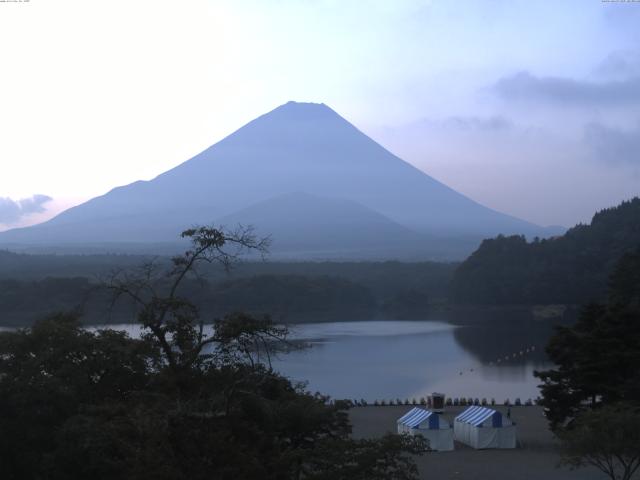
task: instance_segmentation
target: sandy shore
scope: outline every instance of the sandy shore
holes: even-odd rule
[[[559,457],[552,433],[548,429],[546,420],[540,407],[511,407],[511,418],[517,425],[518,448],[509,450],[474,450],[467,446],[456,442],[454,452],[432,452],[416,458],[421,478],[433,480],[437,479],[478,480],[492,479],[497,480],[515,479],[532,480],[594,480],[606,478],[597,469],[588,468],[572,471],[566,467],[558,467]],[[396,432],[396,420],[413,406],[397,406],[371,407],[355,407],[350,410],[350,418],[353,425],[353,435],[357,438],[370,438],[380,436],[387,432]],[[447,407],[444,416],[449,422],[466,407]],[[506,414],[506,407],[494,407],[502,412]]]

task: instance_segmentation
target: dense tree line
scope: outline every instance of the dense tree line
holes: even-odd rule
[[[323,276],[317,277],[308,277],[296,275],[261,275],[222,282],[210,289],[202,303],[210,307],[205,309],[219,315],[225,312],[241,310],[256,314],[268,313],[275,319],[286,321],[314,320],[367,319],[373,318],[377,303],[369,289],[343,278]]]
[[[0,320],[0,325],[9,326],[27,325],[32,323],[37,319],[47,315],[53,311],[63,311],[80,310],[85,303],[91,299],[95,291],[95,285],[91,284],[87,278],[47,278],[36,281],[0,280]]]
[[[600,469],[613,480],[629,480],[640,466],[640,248],[634,252],[623,255],[610,277],[608,302],[585,305],[575,326],[559,327],[547,346],[548,357],[556,366],[549,370],[535,373],[541,380],[542,402],[552,429],[562,440],[565,460],[573,466],[591,465]]]
[[[134,267],[151,258],[151,256],[115,254],[85,255],[45,254],[19,253],[7,250],[0,250],[0,279],[38,280],[48,277],[92,277],[106,273],[115,268],[129,268]]]
[[[202,264],[228,262],[227,246],[260,249],[261,243],[249,235],[230,235],[212,228],[197,228],[185,232],[193,247],[165,268],[148,263],[137,269],[115,272],[104,285],[115,302],[126,298],[134,307],[144,335],[139,339],[129,338],[125,333],[108,330],[94,332],[83,329],[75,314],[56,314],[27,329],[0,333],[0,467],[3,479],[166,479],[179,480],[220,479],[365,480],[387,479],[410,480],[417,478],[417,468],[410,455],[422,453],[428,446],[421,438],[391,435],[375,440],[353,440],[343,402],[329,403],[326,397],[308,392],[271,369],[269,350],[286,339],[286,329],[272,324],[270,320],[237,312],[217,321],[212,334],[205,334],[199,309],[184,296],[181,287],[187,279],[198,280],[197,271]]]
[[[449,282],[458,263],[383,261],[385,262],[313,261],[269,261],[264,261],[243,261],[236,264],[230,275],[218,269],[203,267],[203,272],[211,283],[263,275],[293,275],[309,277],[340,277],[369,288],[377,298],[390,297],[402,291],[418,290],[427,292],[430,297],[438,300],[447,296]],[[47,277],[78,277],[93,278],[103,276],[115,269],[130,268],[151,260],[168,265],[171,257],[116,254],[86,255],[57,255],[16,253],[0,250],[0,279],[25,280],[40,280]]]
[[[269,314],[277,321],[288,322],[329,321],[370,319],[379,316],[390,318],[423,318],[429,311],[428,296],[425,290],[398,290],[396,285],[396,293],[376,296],[371,289],[345,278],[333,276],[311,276],[280,274],[264,274],[251,276],[233,276],[221,281],[213,281],[188,279],[181,287],[181,292],[190,298],[210,322],[228,312],[241,310],[257,314]],[[0,325],[9,326],[28,325],[52,311],[71,310],[82,312],[84,321],[93,324],[133,321],[132,311],[127,304],[109,306],[110,298],[94,277],[91,281],[85,277],[63,278],[48,277],[40,280],[0,280]]]
[[[589,225],[578,225],[559,237],[528,242],[523,236],[501,236],[483,241],[479,248],[456,269],[451,285],[452,298],[458,304],[487,304],[494,305],[517,304],[583,304],[591,301],[605,299],[607,287],[607,278],[615,263],[623,254],[636,248],[640,243],[640,198],[635,198],[614,208],[606,209],[596,213]]]
[[[535,374],[543,380],[542,391],[544,399],[542,404],[548,408],[551,425],[555,428],[583,411],[600,405],[621,402],[631,402],[640,407],[640,248],[634,252],[623,255],[610,278],[610,288],[607,302],[585,304],[576,325],[558,327],[547,348],[548,356],[558,367]]]
[[[214,283],[204,281],[186,280],[181,287],[181,293],[192,300],[209,322],[229,312],[241,310],[257,314],[269,314],[276,320],[284,322],[324,321],[346,319],[356,320],[373,318],[376,311],[376,301],[368,289],[344,279],[333,277],[309,277],[286,275],[263,275]],[[51,311],[72,310],[84,313],[85,322],[96,323],[133,321],[133,311],[127,303],[111,306],[108,292],[97,283],[84,278],[47,278],[39,281],[0,280],[0,312],[5,326],[27,325]]]

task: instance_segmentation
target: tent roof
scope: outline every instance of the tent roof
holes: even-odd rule
[[[432,415],[438,415],[433,412],[417,407],[412,409],[396,421],[412,428],[417,426],[427,419]]]
[[[472,406],[468,408],[455,418],[455,422],[456,421],[462,422],[470,424],[474,426],[480,426],[483,422],[497,413],[500,413],[495,410],[489,408],[478,406]]]

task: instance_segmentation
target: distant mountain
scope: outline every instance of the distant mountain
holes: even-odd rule
[[[457,268],[452,283],[452,297],[457,304],[580,304],[604,299],[607,291],[607,278],[616,262],[627,252],[631,252],[640,247],[640,198],[635,198],[619,205],[596,213],[589,225],[580,224],[569,230],[562,236],[544,240],[528,242],[522,236],[500,237],[483,241],[479,248]]]
[[[328,244],[299,245],[305,251],[317,249],[330,251],[343,246],[327,237],[326,232],[346,227],[348,234],[361,239],[367,236],[357,230],[362,223],[341,222],[339,215],[332,226],[330,212],[336,210],[327,200],[348,202],[350,214],[361,217],[369,230],[378,221],[377,241],[394,249],[401,245],[395,241],[401,236],[415,239],[415,234],[426,235],[421,247],[423,256],[428,257],[433,253],[437,239],[454,239],[461,246],[453,253],[454,258],[464,256],[480,238],[501,233],[505,234],[546,235],[549,231],[532,224],[487,208],[458,193],[393,155],[323,104],[289,102],[256,119],[193,158],[149,181],[140,181],[118,188],[62,213],[45,223],[0,234],[0,244],[73,246],[174,242],[179,231],[191,225],[251,216],[252,209],[271,219],[272,223],[260,221],[263,230],[285,234],[296,231],[303,222],[306,228],[315,228],[304,216],[304,211],[298,208],[294,221],[267,212],[265,206],[275,197],[282,197],[273,205],[284,211],[286,202],[296,203],[296,198],[288,195],[297,192],[324,198],[325,229],[318,238],[324,238]],[[293,245],[296,241],[277,238],[282,245]]]
[[[338,198],[326,198],[299,192],[295,192],[274,197],[250,206],[220,219],[221,224],[230,227],[238,224],[254,226],[258,235],[272,237],[271,255],[290,258],[302,256],[308,258],[316,257],[321,258],[377,258],[384,257],[393,258],[400,251],[405,258],[411,251],[417,255],[427,238],[354,201]]]

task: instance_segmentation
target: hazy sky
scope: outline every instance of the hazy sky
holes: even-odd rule
[[[543,225],[588,221],[594,211],[640,193],[640,3],[602,1],[434,0],[170,0],[24,0],[20,3],[0,2],[0,163],[0,226],[25,224],[48,217],[62,208],[139,179],[149,179],[191,157],[260,114],[290,100],[324,102],[390,150],[436,178],[485,205]]]

